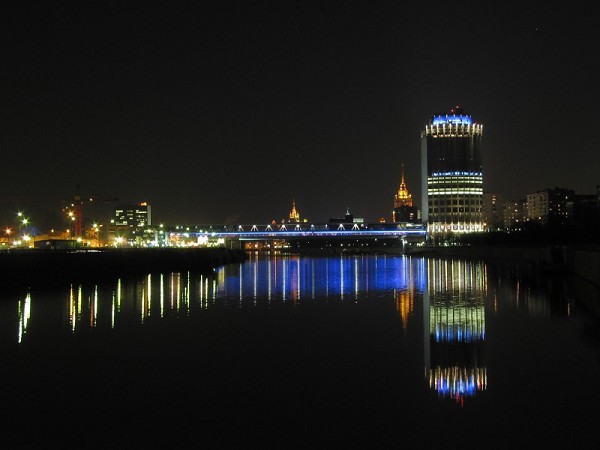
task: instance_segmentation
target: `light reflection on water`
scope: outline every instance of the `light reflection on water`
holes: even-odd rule
[[[424,347],[426,378],[430,387],[442,397],[451,397],[462,404],[465,396],[472,396],[486,388],[487,376],[484,358],[485,326],[485,301],[488,289],[486,264],[461,261],[382,256],[319,258],[311,258],[296,256],[279,256],[264,258],[253,255],[248,262],[221,267],[211,274],[176,273],[148,275],[134,283],[117,280],[112,288],[104,291],[100,297],[99,286],[70,286],[66,297],[67,325],[73,333],[101,325],[114,328],[123,320],[129,327],[155,317],[187,317],[192,311],[220,307],[252,307],[273,302],[297,304],[301,302],[328,299],[357,301],[368,293],[393,297],[404,331],[408,326],[417,299],[424,309]],[[17,342],[23,342],[32,313],[32,294],[28,291],[18,303],[18,325]],[[517,283],[515,298],[518,307],[524,301],[532,314],[548,312],[547,302],[530,295],[523,295]],[[497,310],[497,298],[493,306]]]
[[[413,362],[409,352],[403,357],[425,370],[420,385],[436,399],[465,408],[503,384],[501,367],[488,370],[490,345],[498,355],[499,342],[498,327],[507,318],[522,321],[523,313],[536,326],[549,323],[552,318],[570,319],[574,308],[573,293],[560,294],[555,302],[543,286],[515,270],[500,270],[497,266],[476,262],[396,256],[354,256],[322,257],[288,256],[264,257],[253,253],[247,262],[220,267],[210,274],[186,273],[149,274],[136,280],[120,279],[109,285],[71,285],[61,292],[39,292],[26,290],[12,298],[3,298],[0,304],[0,349],[16,346],[17,358],[19,349],[42,347],[47,339],[56,339],[56,329],[62,330],[61,343],[69,334],[73,340],[96,330],[108,330],[109,334],[143,330],[158,323],[181,323],[195,317],[209,317],[213,320],[228,320],[237,311],[263,312],[278,311],[287,321],[294,311],[309,311],[318,306],[366,307],[365,313],[376,307],[397,320],[398,335],[422,358]],[[491,321],[495,327],[497,336],[490,338],[487,327]],[[408,386],[418,397],[419,385]],[[391,364],[386,370],[391,372],[399,369]],[[400,339],[391,348],[402,347]],[[215,319],[211,312],[224,313]],[[35,325],[37,333],[29,333]],[[375,331],[379,324],[370,324]],[[253,357],[265,357],[258,352]],[[350,350],[335,348],[343,353]]]
[[[450,397],[455,399],[457,403],[464,405],[464,399],[486,389],[487,376],[484,358],[485,324],[485,298],[487,291],[487,278],[486,267],[481,263],[477,264],[446,260],[434,262],[428,266],[428,287],[424,296],[424,308],[430,312],[424,316],[429,323],[424,329],[429,331],[425,335],[425,352],[427,364],[426,371],[430,388],[434,389],[442,397]]]
[[[270,258],[259,258],[255,256],[247,262],[220,267],[210,274],[179,273],[159,274],[150,274],[136,281],[118,279],[113,286],[83,285],[71,285],[68,290],[66,305],[68,325],[73,332],[82,327],[94,328],[100,321],[114,329],[121,317],[132,315],[137,316],[140,324],[154,316],[186,316],[194,309],[206,309],[216,307],[246,307],[275,302],[295,304],[318,299],[357,300],[369,292],[380,296],[393,295],[397,300],[397,307],[405,328],[413,307],[415,295],[422,296],[427,281],[425,260],[400,257],[358,257],[310,258],[295,256],[282,256]],[[27,292],[19,303],[19,315],[23,330],[19,332],[19,341],[26,330],[32,299],[32,292]]]

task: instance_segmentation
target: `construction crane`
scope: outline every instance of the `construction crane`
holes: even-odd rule
[[[71,204],[71,208],[66,208],[69,217],[74,223],[74,238],[83,238],[83,202],[94,202],[94,197],[82,198],[80,185],[76,185],[76,190],[73,201]],[[108,203],[118,201],[118,198],[105,198],[101,201]]]
[[[74,198],[73,206],[74,206],[73,212],[74,216],[74,234],[75,238],[79,238],[83,236],[83,214],[82,201],[80,193],[80,187],[78,184],[76,187],[76,192]],[[87,201],[94,201],[90,197]]]

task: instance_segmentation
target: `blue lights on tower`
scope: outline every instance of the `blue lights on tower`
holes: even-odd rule
[[[432,125],[455,124],[472,125],[472,120],[471,116],[464,114],[459,114],[453,113],[455,114],[434,115],[432,119]]]

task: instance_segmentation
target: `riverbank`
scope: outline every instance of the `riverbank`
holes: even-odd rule
[[[570,273],[578,276],[600,287],[600,245],[571,245],[512,246],[471,245],[467,246],[447,246],[413,247],[406,254],[436,257],[446,257],[476,259],[497,259],[529,263],[536,271],[547,274],[558,273]]]
[[[209,271],[221,265],[243,261],[247,256],[242,250],[219,248],[174,248],[128,249],[60,250],[30,249],[17,251],[13,250],[0,252],[0,282],[3,287],[20,286],[46,286],[69,282],[98,281],[116,277],[142,275],[146,273],[189,270],[200,271]]]

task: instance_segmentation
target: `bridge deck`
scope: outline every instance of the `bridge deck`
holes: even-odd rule
[[[201,229],[181,231],[172,231],[171,235],[206,237],[245,240],[301,239],[322,238],[347,238],[351,239],[370,238],[399,238],[411,236],[418,237],[426,237],[426,230],[421,227],[384,226],[383,224],[329,224],[325,225],[305,224],[288,224],[270,225],[239,225],[231,227],[222,227],[221,229],[211,226]]]

